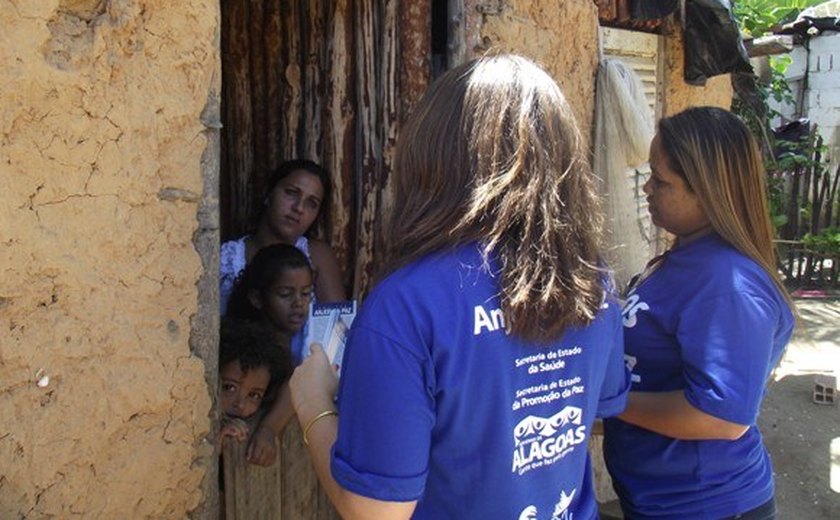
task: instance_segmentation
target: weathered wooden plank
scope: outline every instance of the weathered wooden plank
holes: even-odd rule
[[[300,0],[288,0],[283,3],[282,17],[284,36],[284,87],[283,96],[281,101],[283,120],[282,134],[283,138],[282,147],[287,159],[301,157],[303,150],[299,143],[298,134],[303,107],[302,92],[302,69],[301,60],[302,56],[301,13],[301,7]]]
[[[453,68],[473,58],[476,50],[480,45],[480,30],[482,22],[482,15],[479,9],[482,0],[448,0],[448,27],[447,60],[448,68]]]
[[[324,164],[332,174],[333,189],[330,207],[330,241],[345,276],[344,285],[349,288],[355,255],[352,238],[353,224],[353,180],[355,153],[355,81],[353,56],[354,34],[352,21],[354,4],[353,0],[336,0],[328,22],[329,40],[332,44],[327,46],[327,61],[329,73],[326,85],[324,140]]]
[[[400,69],[398,64],[400,60],[399,35],[399,0],[384,0],[381,12],[383,13],[382,30],[381,68],[379,89],[381,102],[379,108],[381,112],[379,117],[382,127],[382,136],[381,166],[376,184],[378,206],[375,217],[372,265],[370,267],[374,276],[383,256],[386,238],[384,226],[386,219],[392,210],[393,193],[392,176],[397,137],[399,126],[402,92],[399,82]],[[365,293],[372,287],[366,286]]]
[[[251,112],[252,128],[253,164],[251,174],[252,179],[258,180],[257,186],[262,186],[268,166],[266,161],[268,153],[266,105],[267,107],[265,54],[264,13],[265,8],[263,0],[250,0],[250,14],[247,27],[249,68],[250,107],[246,107]],[[260,203],[261,191],[251,189],[250,194],[253,206]]]
[[[794,46],[792,35],[768,35],[768,36],[745,40],[744,45],[749,57],[755,57],[781,54],[791,52]]]
[[[228,442],[223,451],[224,471],[225,520],[248,520],[261,518],[283,520],[311,519],[316,520],[338,518],[319,484],[307,451],[302,441],[302,435],[297,421],[293,419],[277,441],[278,459],[270,468],[248,464],[245,458],[247,443]]]
[[[324,92],[322,76],[326,73],[324,59],[327,42],[325,0],[309,1],[307,5],[306,17],[307,23],[305,52],[303,57],[304,69],[304,78],[303,99],[304,111],[303,132],[305,136],[304,141],[304,157],[321,162],[323,153],[322,144],[323,135],[322,124],[322,107]]]
[[[451,67],[464,62],[466,54],[465,23],[466,14],[465,9],[464,0],[448,0],[447,5],[447,63]]]
[[[264,53],[266,106],[262,108],[266,116],[266,137],[267,145],[265,161],[269,172],[277,168],[283,159],[284,154],[281,148],[282,138],[282,116],[284,109],[280,102],[283,89],[282,81],[283,61],[283,39],[287,36],[282,32],[281,9],[282,0],[270,0],[265,2],[265,6],[263,31]]]
[[[376,82],[379,72],[376,61],[377,41],[376,29],[379,23],[377,0],[357,0],[355,14],[356,38],[356,72],[358,79],[357,101],[358,135],[357,149],[359,170],[354,184],[357,191],[356,204],[358,209],[356,231],[357,251],[353,289],[354,297],[361,298],[371,286],[373,279],[374,244],[376,231],[378,178],[381,155],[381,142]]]
[[[431,54],[431,2],[406,2],[401,8],[399,14],[399,36],[400,62],[399,80],[400,96],[400,119],[404,120],[422,96],[429,84],[431,68],[430,58]]]
[[[282,458],[280,462],[280,487],[282,491],[283,501],[279,510],[281,518],[317,518],[319,485],[309,455],[303,442],[301,433],[296,420],[291,423],[285,430],[280,443]]]
[[[227,230],[227,238],[244,232],[252,206],[251,190],[249,177],[253,169],[253,146],[252,142],[253,128],[251,113],[251,95],[249,78],[250,66],[248,35],[249,3],[233,1],[224,3],[224,11],[228,18],[226,36],[227,58],[223,64],[223,72],[226,68],[228,73],[224,91],[224,108],[223,149],[227,170],[227,193],[229,204],[229,211],[224,215],[225,219],[223,230]]]

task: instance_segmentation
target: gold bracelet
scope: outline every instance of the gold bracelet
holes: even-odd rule
[[[310,430],[316,422],[325,417],[333,415],[337,417],[339,415],[337,411],[333,410],[325,410],[314,417],[310,420],[306,426],[303,431],[303,440],[305,445],[308,446],[309,444],[308,438],[308,434]]]

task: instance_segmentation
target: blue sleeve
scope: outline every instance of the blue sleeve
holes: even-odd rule
[[[684,364],[684,375],[687,385],[685,396],[690,404],[704,412],[724,420],[743,425],[753,424],[757,417],[770,368],[777,318],[774,305],[763,298],[746,293],[735,293],[696,303],[681,313],[677,333]]]
[[[620,312],[615,310],[620,308],[616,302],[609,305],[617,308],[612,311],[613,318],[612,323],[613,327],[612,335],[607,337],[611,342],[609,349],[609,358],[607,364],[605,376],[602,384],[598,408],[596,412],[597,417],[601,418],[614,416],[624,411],[631,384],[630,372],[625,363],[623,343],[624,330]]]
[[[409,501],[418,499],[423,493],[428,470],[432,428],[435,421],[433,397],[428,385],[430,365],[418,352],[422,350],[413,345],[408,347],[362,324],[354,324],[349,335],[339,388],[339,426],[337,440],[333,448],[331,468],[333,476],[340,485],[350,491],[371,498],[388,501]]]

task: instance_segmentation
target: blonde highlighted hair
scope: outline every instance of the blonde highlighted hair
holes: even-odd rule
[[[592,175],[586,162],[575,118],[559,87],[548,74],[528,59],[512,55],[494,55],[475,60],[444,73],[429,89],[401,130],[395,162],[395,203],[388,229],[389,247],[386,260],[386,273],[426,254],[477,241],[497,260],[500,270],[500,299],[510,331],[523,339],[540,343],[558,338],[571,325],[586,325],[595,317],[603,297],[602,274],[599,269],[602,218],[597,203]]]
[[[773,227],[771,222],[767,198],[766,175],[757,143],[745,124],[732,113],[716,107],[697,107],[660,120],[658,134],[672,170],[682,177],[691,191],[696,194],[716,233],[738,250],[758,263],[774,281],[792,309],[792,303],[778,273]]]

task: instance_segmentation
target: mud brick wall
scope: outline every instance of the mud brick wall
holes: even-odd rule
[[[208,319],[212,330],[214,313],[200,312],[199,284],[209,288],[217,237],[213,181],[219,89],[218,2],[198,0],[64,0],[40,1],[2,0],[0,10],[0,269],[0,518],[184,518],[202,504],[202,482],[212,470],[213,448],[205,439],[211,429],[212,377],[208,384],[201,356],[213,350],[213,334],[194,334],[195,322]]]

